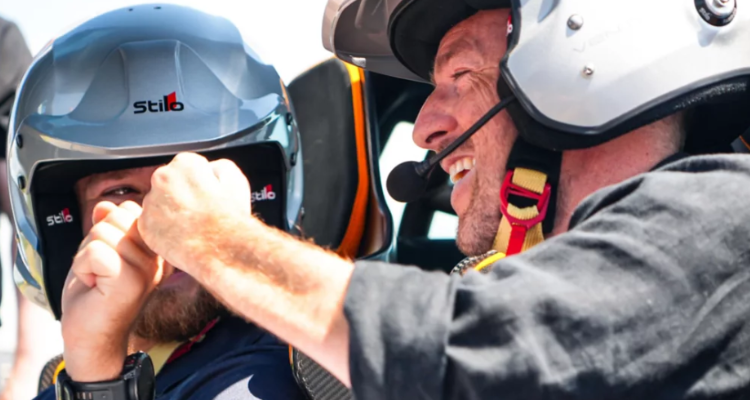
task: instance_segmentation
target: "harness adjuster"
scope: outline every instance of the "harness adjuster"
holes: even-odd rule
[[[545,183],[542,193],[537,193],[513,183],[512,179],[514,171],[507,171],[507,173],[500,191],[500,199],[501,203],[500,210],[502,214],[511,226],[510,240],[508,244],[507,255],[515,254],[521,252],[528,230],[545,219],[550,200],[551,186],[549,183]],[[528,198],[537,202],[536,207],[538,211],[538,215],[529,219],[521,219],[511,214],[508,208],[510,195]]]

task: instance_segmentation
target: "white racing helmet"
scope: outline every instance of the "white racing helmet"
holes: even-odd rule
[[[92,173],[166,163],[179,151],[199,152],[210,159],[227,158],[237,163],[252,185],[253,211],[269,224],[291,232],[300,218],[302,195],[302,167],[298,131],[284,85],[273,66],[264,64],[243,40],[237,28],[225,19],[176,5],[140,5],[109,12],[88,21],[53,41],[36,57],[19,87],[11,118],[8,142],[9,184],[18,241],[15,280],[24,295],[61,317],[60,302],[64,281],[82,237],[81,217],[74,189],[75,181]]]
[[[513,94],[519,101],[508,109],[523,138],[535,145],[553,150],[591,147],[681,110],[704,104],[731,102],[746,91],[750,70],[750,7],[744,8],[735,0],[630,0],[626,1],[566,0],[329,0],[323,24],[323,45],[341,59],[377,73],[428,82],[440,41],[450,28],[481,10],[507,8],[512,10],[512,29],[508,37],[508,50],[501,62],[500,96]]]

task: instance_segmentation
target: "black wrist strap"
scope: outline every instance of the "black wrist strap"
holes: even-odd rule
[[[134,400],[129,398],[126,380],[122,379],[107,381],[87,383],[76,382],[70,379],[64,369],[58,374],[58,384],[56,388],[56,396],[58,400]]]
[[[120,377],[113,380],[97,382],[74,382],[64,369],[59,373],[56,384],[56,400],[153,400],[155,396],[155,377],[153,364],[148,356],[141,351],[126,358]]]

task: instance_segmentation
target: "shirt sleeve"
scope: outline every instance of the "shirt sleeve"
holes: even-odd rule
[[[569,232],[548,240],[528,252],[498,261],[487,275],[473,272],[461,277],[421,271],[417,268],[370,262],[357,263],[347,294],[344,311],[350,325],[350,375],[357,400],[382,399],[679,399],[740,398],[750,387],[750,328],[747,321],[750,314],[750,209],[745,204],[750,195],[750,167],[746,158],[725,156],[688,159],[599,192],[589,198],[577,209]]]

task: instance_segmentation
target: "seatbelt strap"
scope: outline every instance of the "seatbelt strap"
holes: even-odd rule
[[[500,195],[502,219],[493,246],[494,250],[505,255],[512,255],[525,251],[542,242],[544,238],[542,227],[542,223],[546,217],[549,205],[551,186],[547,181],[547,175],[538,171],[519,167],[508,172],[501,188]],[[511,203],[511,196],[534,200],[536,204],[525,207],[520,207]]]

